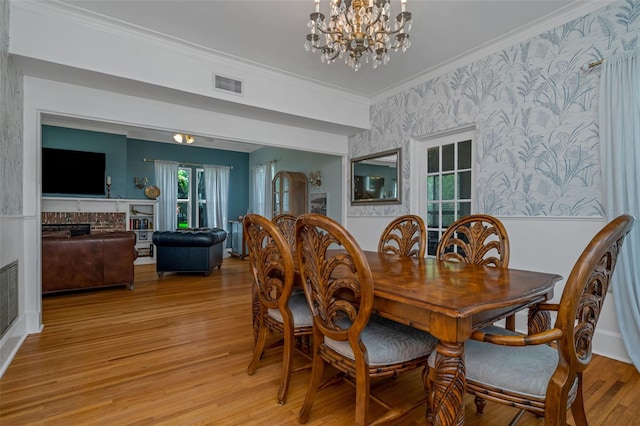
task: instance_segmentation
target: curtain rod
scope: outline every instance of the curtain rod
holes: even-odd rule
[[[235,168],[232,166],[223,166],[212,164],[204,164],[185,162],[179,162],[180,165],[202,166],[206,165],[224,167],[228,167],[231,169]],[[153,159],[143,158],[142,157],[142,161],[145,162],[152,162],[157,161]]]
[[[587,71],[597,66],[601,65],[604,61],[604,59],[601,59],[596,61],[583,65],[581,69],[584,71]]]

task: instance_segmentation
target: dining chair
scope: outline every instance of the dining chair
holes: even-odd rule
[[[500,220],[493,216],[481,214],[476,214],[460,218],[446,229],[438,243],[436,251],[436,258],[440,260],[453,261],[503,268],[507,268],[509,263],[510,249],[508,236],[504,227]],[[506,318],[506,328],[515,331],[515,313]]]
[[[424,221],[420,216],[414,215],[403,215],[391,221],[386,227],[380,237],[378,247],[378,252],[401,256],[424,257],[426,248],[426,229]]]
[[[331,218],[316,214],[304,214],[298,217],[296,224],[297,255],[304,291],[313,316],[314,326],[312,357],[312,376],[298,419],[303,424],[308,421],[317,391],[336,381],[335,377],[321,385],[325,364],[329,364],[340,372],[340,377],[356,385],[355,425],[369,425],[369,398],[383,405],[388,412],[370,424],[379,424],[399,418],[412,409],[426,402],[426,397],[416,403],[393,408],[378,398],[371,395],[370,384],[372,378],[393,377],[403,372],[426,366],[428,356],[435,346],[437,340],[427,333],[373,314],[374,289],[371,270],[363,252],[358,244],[345,228]]]
[[[295,223],[296,217],[289,214],[282,214],[272,218],[272,223],[275,225],[285,238],[293,253],[295,250]],[[258,314],[260,307],[260,302],[257,291],[257,289],[254,285],[252,293],[252,306],[253,328],[254,341],[256,341],[258,336],[259,326]]]
[[[265,350],[274,346],[264,347],[269,334],[279,334],[284,345],[282,374],[277,399],[279,404],[285,404],[291,375],[292,370],[292,360],[295,337],[313,334],[313,320],[303,292],[292,293],[295,274],[292,254],[283,235],[271,221],[264,217],[256,214],[250,214],[244,217],[243,229],[248,249],[250,268],[254,281],[254,288],[258,296],[259,304],[257,315],[257,333],[253,356],[247,370],[249,375],[253,375]]]
[[[281,232],[286,240],[294,257],[294,262],[296,261],[295,254],[296,245],[295,244],[295,223],[297,219],[297,216],[289,214],[281,214],[274,217],[272,221]],[[310,344],[311,336],[309,335],[296,336],[296,347],[306,354],[310,353]],[[294,285],[293,292],[303,292],[302,288]],[[297,271],[294,279],[298,282],[300,281],[299,274]]]
[[[587,421],[582,393],[584,372],[592,358],[592,342],[597,324],[616,264],[617,256],[626,235],[630,230],[634,221],[632,216],[622,215],[607,224],[588,244],[573,267],[567,280],[559,303],[541,305],[543,309],[556,312],[555,327],[533,335],[524,336],[498,327],[492,327],[475,332],[470,340],[465,343],[465,359],[467,378],[467,391],[484,399],[520,408],[514,422],[526,411],[545,418],[546,424],[566,425],[566,412],[570,407],[576,425],[587,425]]]

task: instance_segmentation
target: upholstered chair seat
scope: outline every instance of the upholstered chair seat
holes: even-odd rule
[[[288,301],[288,305],[293,317],[293,321],[294,327],[313,327],[313,318],[308,306],[304,292],[298,291],[293,291]],[[268,315],[272,318],[281,323],[284,323],[282,313],[277,309],[268,309]]]
[[[363,343],[367,350],[369,366],[393,364],[405,362],[429,355],[433,350],[438,340],[431,335],[419,330],[373,314],[360,336]],[[325,345],[343,356],[353,360],[355,357],[348,341],[337,341],[325,336]],[[351,324],[346,318],[336,323],[346,330]]]
[[[540,345],[519,347],[494,345],[489,343],[470,340],[465,343],[465,362],[468,381],[499,387],[506,392],[515,392],[544,400],[549,381],[558,365],[558,350],[548,345]],[[494,326],[489,326],[482,331],[488,334],[517,336],[520,334]]]

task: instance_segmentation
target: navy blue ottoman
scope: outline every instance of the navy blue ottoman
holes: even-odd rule
[[[197,273],[204,273],[207,277],[215,267],[221,268],[227,233],[224,229],[216,228],[203,228],[195,230],[165,231],[157,231],[153,233],[153,242],[156,247],[156,268],[159,278],[166,272]]]

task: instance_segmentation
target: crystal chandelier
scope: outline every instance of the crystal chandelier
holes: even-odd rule
[[[310,32],[306,37],[305,49],[313,51],[320,50],[322,62],[333,63],[337,57],[344,58],[346,63],[357,71],[361,66],[361,58],[364,54],[365,62],[370,62],[366,52],[370,52],[374,68],[389,61],[389,49],[396,51],[401,48],[404,53],[410,46],[409,33],[411,26],[411,13],[406,11],[406,0],[401,0],[402,11],[396,17],[394,30],[391,31],[389,22],[390,0],[331,0],[331,15],[327,23],[324,16],[320,11],[320,0],[315,0],[315,12],[311,13],[308,25]]]

